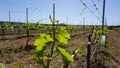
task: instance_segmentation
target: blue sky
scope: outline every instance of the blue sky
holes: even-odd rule
[[[42,20],[43,23],[50,23],[49,20],[49,15],[52,15],[52,6],[54,2],[56,5],[56,19],[57,19],[62,23],[67,21],[67,17],[68,19],[68,23],[71,24],[82,25],[83,23],[82,24],[83,20],[83,16],[85,20],[85,24],[92,25],[90,24],[101,25],[101,15],[103,14],[99,14],[99,12],[102,13],[102,8],[103,0],[93,0],[99,10],[99,11],[95,10],[95,8],[97,7],[93,6],[92,0],[82,0],[94,13],[96,15],[94,15],[86,8],[82,14],[81,15],[82,10],[86,7],[79,1],[81,0],[0,0],[0,20],[3,21],[7,21],[9,20],[9,16],[8,12],[10,11],[11,13],[11,21],[16,21],[25,22],[26,20],[26,8],[28,8],[29,12],[29,21],[32,22],[37,22],[38,20]],[[119,22],[120,16],[120,0],[106,0],[106,10],[105,14],[106,20],[108,25],[120,25],[120,20]],[[97,15],[100,19],[100,20],[96,18]]]

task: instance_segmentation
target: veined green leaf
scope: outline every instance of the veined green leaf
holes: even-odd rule
[[[58,47],[58,49],[63,57],[64,58],[68,59],[66,60],[69,61],[73,62],[74,60],[70,54],[64,49],[60,47]]]
[[[45,39],[40,37],[41,38],[36,39],[34,43],[35,46],[40,46],[41,45],[42,46],[48,41],[46,40]]]
[[[60,43],[68,44],[68,39],[67,39],[63,36],[62,35],[58,35],[57,38]]]
[[[47,43],[53,41],[53,39],[50,35],[42,34],[41,34],[39,38],[35,40],[34,45],[37,46],[36,49],[37,51],[41,51],[46,44]]]
[[[65,27],[61,27],[59,33],[60,34],[65,37],[65,38],[70,39],[70,35],[67,31]]]
[[[59,27],[59,31],[57,35],[57,40],[61,43],[68,44],[68,39],[70,39],[70,36],[65,27]]]
[[[67,39],[70,39],[70,35],[66,32],[61,32],[60,34]]]
[[[50,35],[46,35],[46,40],[49,41],[54,41],[52,37]]]
[[[39,51],[43,50],[43,46],[40,46],[36,47],[36,50]]]

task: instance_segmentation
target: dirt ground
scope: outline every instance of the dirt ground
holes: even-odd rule
[[[25,37],[22,38],[18,39],[4,40],[0,40],[0,49],[1,47],[3,51],[2,52],[0,55],[0,63],[3,63],[4,64],[6,68],[14,68],[18,66],[16,65],[20,65],[21,67],[22,68],[23,65],[23,68],[42,68],[41,65],[35,64],[34,63],[32,59],[32,55],[33,55],[35,50],[31,47],[31,50],[25,50],[24,47],[25,47],[27,38]],[[108,53],[112,56],[107,57],[105,61],[106,62],[105,64],[107,68],[120,68],[120,43],[119,45],[120,41],[120,31],[109,30],[108,32],[107,43],[107,49]],[[87,38],[89,34],[90,33],[85,33],[87,34],[81,34],[78,36],[73,37],[69,40],[69,44],[67,46],[66,50],[72,54],[73,50],[76,49],[83,49],[85,45],[86,46],[88,41]],[[86,60],[84,56],[82,57],[80,57],[76,62],[70,63],[69,68],[84,68],[86,63]],[[57,55],[52,61],[50,65],[50,68],[62,68],[63,64],[62,59],[60,55]],[[38,36],[33,36],[31,37],[30,38],[29,45],[33,46],[33,44],[35,40]]]
[[[120,30],[117,31],[113,30],[109,30],[108,37],[108,42],[107,46],[108,48],[107,49],[109,53],[111,56],[111,58],[110,56],[107,63],[106,61],[107,66],[109,66],[109,68],[120,68]]]

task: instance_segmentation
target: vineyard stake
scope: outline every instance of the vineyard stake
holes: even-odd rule
[[[26,47],[28,45],[29,41],[29,27],[27,27],[27,38]],[[28,20],[28,8],[26,8],[26,22],[29,23]]]
[[[104,23],[105,11],[105,0],[103,2],[103,11],[102,22],[102,35],[103,33],[104,27]]]
[[[54,40],[51,53],[51,58],[53,54],[53,49],[55,45],[55,23],[52,23],[53,29],[53,40]],[[55,19],[55,4],[53,4],[53,22]]]

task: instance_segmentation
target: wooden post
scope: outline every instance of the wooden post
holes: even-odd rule
[[[87,49],[87,68],[90,68],[90,58],[91,52],[90,54],[91,50],[91,44],[88,44]]]
[[[89,43],[88,41],[87,52],[87,68],[90,68],[90,61],[91,49],[91,38],[92,34],[90,34],[88,38]]]

